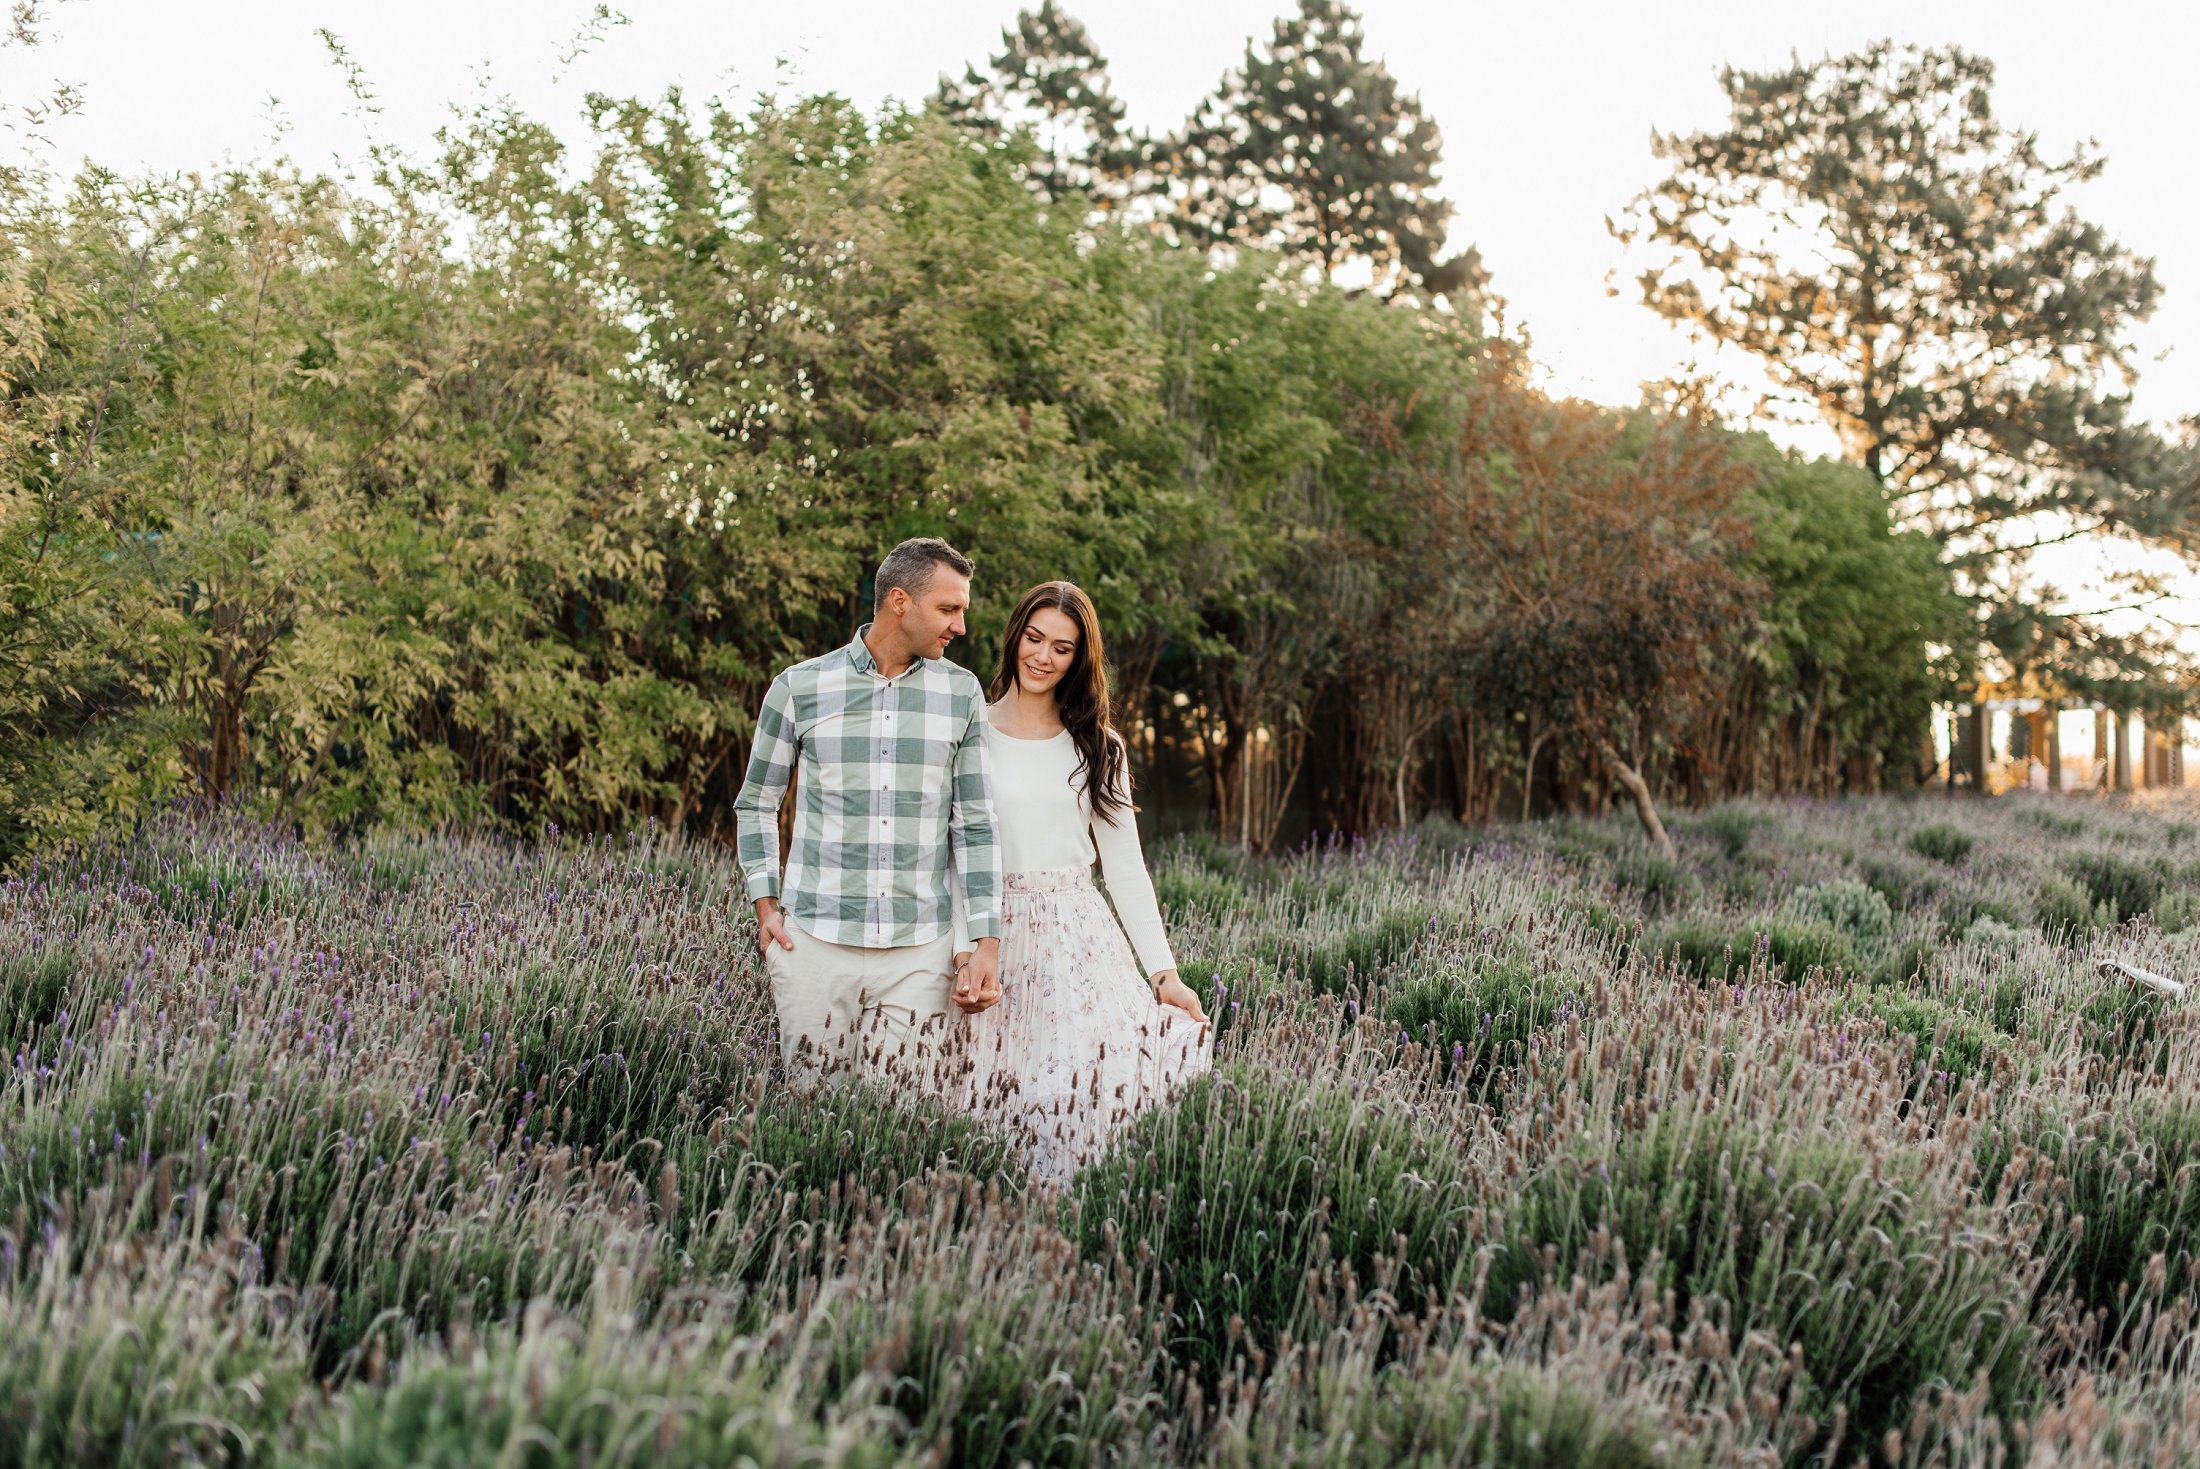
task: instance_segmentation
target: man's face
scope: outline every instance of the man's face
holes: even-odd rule
[[[948,567],[936,566],[930,582],[906,604],[902,614],[902,629],[910,654],[930,659],[942,657],[953,639],[966,633],[965,615],[969,600],[970,578]],[[896,590],[896,601],[908,594]]]

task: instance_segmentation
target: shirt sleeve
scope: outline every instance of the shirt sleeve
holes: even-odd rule
[[[956,943],[963,944],[990,937],[999,938],[999,896],[1001,884],[1001,854],[983,741],[984,700],[972,697],[970,718],[954,753],[952,771],[953,806],[950,821],[950,838],[955,884],[960,894],[962,927],[957,930]]]
[[[797,751],[791,692],[784,672],[769,686],[758,716],[744,782],[734,802],[737,855],[751,900],[780,897],[779,810],[791,778]]]
[[[1177,965],[1166,936],[1152,880],[1144,861],[1134,813],[1131,807],[1127,755],[1115,787],[1123,802],[1113,819],[1094,815],[1090,827],[1103,878],[1121,924],[1147,977]]]

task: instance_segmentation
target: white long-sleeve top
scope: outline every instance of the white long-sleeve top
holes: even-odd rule
[[[1066,729],[1046,739],[1021,739],[1001,733],[988,713],[981,722],[1003,872],[1008,873],[1070,867],[1092,868],[1096,860],[1122,927],[1147,977],[1177,965],[1167,940],[1151,878],[1144,861],[1134,813],[1127,809],[1128,766],[1120,777],[1127,804],[1112,820],[1096,817],[1085,792],[1077,745]],[[969,948],[957,909],[957,951]]]

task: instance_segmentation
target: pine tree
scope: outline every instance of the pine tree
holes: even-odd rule
[[[1667,247],[1673,259],[1639,277],[1647,306],[1762,358],[1777,388],[1806,400],[1839,435],[1847,457],[1885,484],[1904,520],[1931,530],[1980,573],[2054,538],[2118,529],[2172,544],[2192,533],[2188,456],[2129,415],[2135,364],[2127,329],[2150,316],[2161,291],[2152,267],[2060,202],[2065,189],[2098,176],[2104,162],[2084,147],[2060,162],[2043,158],[2035,135],[2009,130],[1991,112],[1992,62],[1963,52],[1877,44],[1860,53],[1764,73],[1723,71],[1732,117],[1723,130],[1654,139],[1672,174],[1636,198],[1617,236]]]
[[[1961,51],[1879,43],[1858,53],[1763,73],[1722,72],[1732,114],[1725,129],[1653,140],[1672,174],[1636,198],[1616,236],[1666,247],[1672,259],[1640,275],[1642,298],[1654,311],[1762,358],[1777,389],[1808,402],[1839,435],[1846,457],[1879,479],[1900,519],[1935,535],[1972,593],[1980,646],[2005,670],[2073,691],[2138,683],[2163,691],[2188,677],[2161,640],[2108,637],[2093,610],[2072,609],[2026,571],[2030,553],[2045,545],[2111,532],[2191,554],[2200,542],[2200,443],[2173,443],[2130,414],[2136,366],[2128,329],[2150,316],[2161,290],[2152,267],[2064,203],[2064,191],[2099,176],[2105,162],[2087,146],[2058,161],[2043,156],[2036,135],[2010,129],[1992,113],[1993,63]],[[2140,606],[2164,593],[2149,577],[2118,578]]]
[[[1166,167],[1179,186],[1178,222],[1197,238],[1273,249],[1313,261],[1328,279],[1351,260],[1370,262],[1378,290],[1412,288],[1430,297],[1480,289],[1487,279],[1473,248],[1444,261],[1437,260],[1453,206],[1435,193],[1441,150],[1439,129],[1378,59],[1366,57],[1359,15],[1336,0],[1301,0],[1298,15],[1277,20],[1265,55],[1249,44],[1243,65],[1228,74],[1167,150]]]
[[[1021,10],[1014,25],[1002,30],[1003,49],[989,60],[987,72],[969,65],[960,81],[943,76],[932,102],[962,130],[989,144],[999,143],[1020,127],[1031,127],[1040,155],[1028,172],[1034,190],[1051,203],[1080,194],[1101,209],[1110,208],[1131,193],[1151,146],[1124,129],[1124,105],[1111,93],[1107,62],[1083,25],[1051,0],[1044,0],[1037,10]]]

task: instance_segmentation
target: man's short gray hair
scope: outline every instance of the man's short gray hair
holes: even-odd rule
[[[937,537],[919,537],[905,540],[890,551],[880,564],[874,579],[874,603],[882,608],[890,590],[899,586],[913,599],[921,596],[928,588],[939,566],[946,566],[966,577],[973,575],[975,564],[944,540]]]

